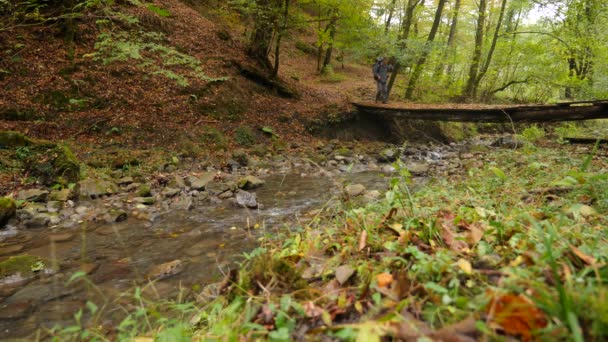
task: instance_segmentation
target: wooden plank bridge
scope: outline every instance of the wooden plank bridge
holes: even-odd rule
[[[511,122],[545,122],[568,121],[586,120],[608,118],[608,100],[565,102],[555,104],[533,105],[521,105],[501,106],[497,105],[463,104],[421,105],[422,104],[399,103],[380,104],[371,102],[365,103],[353,103],[359,112],[376,115],[415,120],[473,122],[488,122],[492,123]]]

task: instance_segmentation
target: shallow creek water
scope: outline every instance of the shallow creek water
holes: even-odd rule
[[[334,178],[301,176],[294,174],[266,176],[266,184],[255,191],[263,208],[254,210],[235,208],[226,203],[200,205],[189,211],[173,211],[165,213],[153,222],[132,219],[119,223],[81,226],[70,231],[56,242],[50,242],[50,230],[21,230],[17,236],[24,248],[20,252],[55,261],[59,270],[57,274],[32,281],[9,291],[0,287],[0,333],[0,338],[32,336],[38,329],[73,324],[74,313],[90,300],[101,306],[108,302],[102,321],[112,326],[117,325],[122,314],[120,295],[137,286],[146,287],[145,275],[153,266],[179,259],[185,262],[185,269],[177,275],[157,281],[147,291],[152,297],[169,298],[176,295],[181,288],[191,289],[193,285],[205,285],[221,277],[221,270],[227,271],[230,262],[243,253],[254,248],[261,233],[285,229],[285,220],[295,218],[321,206],[341,191]],[[378,172],[343,173],[342,182],[364,184],[368,190],[386,190],[387,179]],[[65,286],[71,275],[83,268],[89,272],[88,278],[94,286],[75,285]],[[257,223],[261,228],[252,229]]]

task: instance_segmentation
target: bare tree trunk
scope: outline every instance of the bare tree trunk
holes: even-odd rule
[[[507,0],[502,0],[501,8],[497,24],[495,29],[490,48],[487,55],[486,59],[479,73],[476,78],[474,88],[474,95],[475,95],[481,81],[487,72],[491,63],[492,58],[496,47],[506,7]]]
[[[389,8],[389,14],[387,19],[385,23],[385,34],[386,36],[389,32],[390,27],[391,23],[395,10],[396,2],[398,0],[392,0],[392,2]]]
[[[408,83],[405,95],[405,99],[412,99],[413,94],[418,80],[421,74],[429,54],[431,50],[431,46],[439,27],[441,20],[443,8],[447,0],[439,0],[439,1],[432,27],[428,37],[423,51],[417,62],[413,73]]]
[[[401,32],[398,38],[401,42],[400,50],[405,50],[407,46],[406,42],[409,37],[411,28],[413,21],[413,17],[416,6],[420,3],[420,0],[408,0],[406,7],[405,17],[402,23]],[[400,71],[401,71],[402,67],[401,63],[395,62],[394,68],[387,85],[387,98],[390,94],[397,76]]]
[[[453,11],[452,19],[450,25],[450,29],[448,35],[448,39],[446,45],[446,49],[437,68],[436,72],[435,77],[441,77],[444,71],[448,74],[450,74],[452,70],[453,66],[452,62],[448,63],[446,69],[446,65],[445,61],[452,53],[451,49],[453,48],[458,22],[459,11],[460,11],[461,0],[455,0]]]
[[[470,66],[468,79],[465,87],[464,94],[467,98],[472,98],[475,94],[475,84],[479,70],[481,58],[484,36],[484,31],[486,14],[487,0],[480,0],[479,5],[479,13],[477,23],[476,33],[475,38],[475,45],[471,64]]]
[[[249,42],[248,51],[249,56],[253,58],[263,67],[268,70],[272,70],[272,65],[268,58],[268,54],[273,37],[274,29],[274,23],[276,18],[273,0],[256,0],[256,5],[257,7],[254,20],[255,20],[254,28]]]
[[[284,0],[284,4],[283,21],[282,26],[278,30],[275,49],[275,57],[274,66],[272,74],[273,78],[278,76],[280,61],[280,50],[281,40],[287,28],[288,23],[289,9],[290,0]]]
[[[329,23],[327,27],[326,31],[329,31],[329,38],[328,47],[326,51],[325,58],[320,72],[325,73],[327,68],[331,64],[331,60],[333,51],[333,45],[336,33],[336,24],[338,19],[336,10],[333,10],[332,18]]]

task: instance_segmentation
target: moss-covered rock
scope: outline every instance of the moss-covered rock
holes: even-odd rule
[[[0,228],[4,226],[8,221],[11,218],[16,215],[16,205],[14,201],[10,198],[6,197],[0,197]]]
[[[11,131],[0,131],[0,148],[12,148],[28,146],[34,145],[35,143],[33,140],[22,134],[17,132]]]
[[[45,143],[40,145],[40,153],[34,153],[28,159],[26,163],[26,168],[32,176],[37,177],[43,184],[50,185],[57,183],[66,185],[69,183],[76,183],[80,178],[80,164],[78,160],[69,148],[64,145],[56,145]]]
[[[2,278],[17,274],[19,274],[23,277],[26,278],[33,275],[36,272],[43,270],[46,266],[45,262],[41,259],[37,257],[29,255],[19,255],[8,258],[0,263],[0,278]]]

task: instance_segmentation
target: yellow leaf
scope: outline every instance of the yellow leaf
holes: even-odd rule
[[[471,263],[467,260],[460,258],[457,262],[458,267],[466,274],[471,274],[473,270]]]
[[[519,256],[509,264],[512,267],[516,267],[520,265],[525,261],[523,257],[521,255]]]

